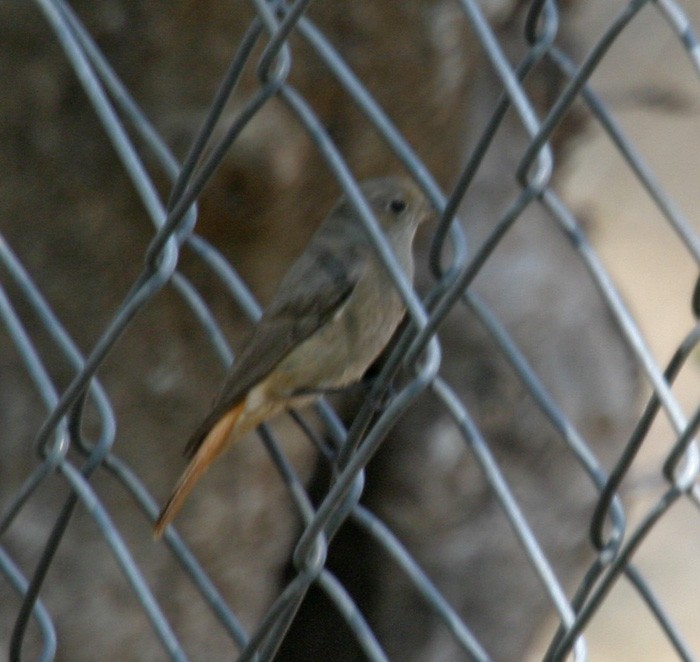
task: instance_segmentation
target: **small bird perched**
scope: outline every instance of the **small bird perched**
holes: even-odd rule
[[[385,347],[404,316],[405,306],[388,273],[372,246],[360,218],[348,200],[343,197],[315,232],[306,248],[285,275],[270,303],[232,367],[210,413],[188,442],[184,452],[190,461],[155,523],[154,536],[158,539],[182,506],[187,495],[212,462],[225,450],[272,416],[288,408],[301,406],[315,400],[326,391],[339,389],[358,381]],[[412,244],[419,224],[431,214],[427,201],[412,183],[397,178],[382,178],[365,182],[360,188],[386,236],[407,278],[413,279]]]

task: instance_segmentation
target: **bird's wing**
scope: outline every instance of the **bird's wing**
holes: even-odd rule
[[[281,283],[276,294],[232,367],[225,384],[216,400],[211,412],[197,429],[188,442],[184,452],[187,457],[193,456],[209,431],[228,410],[240,402],[252,387],[265,378],[290,351],[329,321],[352,293],[366,265],[366,261],[356,252],[351,251],[339,257],[318,245],[315,250],[307,250],[294,264]]]

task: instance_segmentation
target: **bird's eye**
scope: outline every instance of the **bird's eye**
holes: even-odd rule
[[[405,201],[401,199],[396,198],[391,200],[389,204],[389,208],[394,214],[399,214],[405,210],[407,205]]]

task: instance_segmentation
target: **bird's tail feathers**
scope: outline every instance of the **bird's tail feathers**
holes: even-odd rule
[[[153,528],[154,539],[159,539],[168,525],[174,518],[181,508],[188,494],[213,461],[224,451],[231,433],[245,407],[245,400],[232,408],[221,417],[206,435],[198,446],[185,470],[178,481],[171,495],[162,510]]]

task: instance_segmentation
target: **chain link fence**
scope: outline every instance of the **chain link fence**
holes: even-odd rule
[[[587,659],[587,629],[619,581],[629,583],[679,659],[694,659],[683,635],[634,561],[652,531],[681,502],[699,506],[697,433],[700,407],[686,413],[673,390],[700,338],[700,326],[690,328],[667,365],[660,365],[589,238],[588,228],[560,195],[556,177],[563,146],[584,120],[598,124],[694,262],[700,262],[700,241],[589,82],[620,36],[645,12],[676,35],[679,58],[700,74],[700,48],[681,5],[670,0],[622,2],[585,58],[561,34],[575,29],[574,17],[553,1],[528,1],[507,25],[492,4],[465,0],[432,4],[434,43],[444,52],[443,69],[432,74],[449,82],[465,41],[493,77],[497,94],[465,130],[455,118],[468,112],[454,97],[437,95],[434,120],[464,132],[454,165],[425,146],[445,144],[428,135],[418,149],[405,135],[420,135],[421,126],[405,128],[377,99],[376,86],[392,88],[387,77],[368,81],[316,17],[310,0],[227,5],[246,30],[225,48],[234,51],[199,129],[178,158],[171,129],[153,121],[110,63],[118,47],[60,0],[36,0],[38,11],[69,65],[154,230],[145,240],[136,235],[121,256],[126,265],[137,255],[141,270],[132,278],[127,265],[113,292],[97,291],[84,312],[94,332],[79,341],[51,302],[78,295],[55,291],[36,266],[30,270],[11,239],[0,237],[0,314],[4,336],[0,440],[4,470],[0,519],[3,619],[1,640],[11,658],[78,659],[78,651],[63,643],[67,631],[83,629],[88,660],[103,657],[99,632],[122,628],[122,651],[136,628],[158,645],[162,658],[344,659],[343,643],[316,653],[284,651],[312,589],[324,595],[324,609],[335,611],[359,656],[369,659],[513,659],[493,642],[513,635],[533,598],[510,579],[511,563],[487,552],[496,570],[482,583],[465,550],[494,535],[496,549],[515,546],[518,572],[528,572],[557,624],[547,630],[542,659]],[[363,128],[351,137],[373,158],[372,140],[418,183],[439,214],[419,254],[424,272],[415,291],[381,245],[411,318],[351,416],[323,401],[313,411],[290,414],[305,440],[289,449],[286,428],[263,426],[248,444],[266,451],[241,469],[262,483],[254,496],[232,487],[236,477],[198,485],[197,505],[183,535],[171,526],[162,543],[152,543],[148,532],[179,466],[154,479],[159,463],[173,462],[219,380],[213,357],[224,367],[235,360],[228,338],[239,331],[240,317],[257,320],[261,309],[235,263],[237,252],[220,248],[222,233],[200,234],[198,201],[228,157],[255,160],[246,138],[258,118],[274,107],[309,141],[333,192],[342,191],[361,209],[358,170],[342,148],[341,126],[294,76],[303,66],[312,82],[322,68]],[[145,418],[168,418],[170,427],[129,428],[129,382],[116,387],[104,366],[144,330],[139,320],[167,297],[199,330],[191,341],[156,315],[149,328],[154,347],[192,347],[177,362],[206,364],[197,405],[171,404],[169,414],[142,402]],[[244,574],[278,531],[262,516],[215,521],[216,552],[196,526],[208,507],[226,513],[234,500],[262,500],[272,472],[282,481],[286,526],[279,557],[264,573],[273,585],[256,608],[239,607],[236,579],[221,581],[221,567],[240,562],[226,553],[250,535]],[[519,331],[537,336],[540,312],[509,319],[491,301],[502,301],[509,311],[521,306],[490,277],[494,269],[532,298],[531,309],[576,317],[578,325],[562,332],[571,342],[585,345],[588,331],[601,360],[585,364],[547,336],[542,346],[520,342]],[[629,521],[624,490],[656,419],[665,418],[673,433],[657,471],[664,485],[642,516]],[[446,493],[432,505],[457,520],[462,504],[455,494],[471,490],[475,474],[486,486],[461,534],[409,533],[411,516],[430,525],[429,489]],[[533,293],[524,284],[533,270],[506,250],[500,263],[492,260],[509,242],[541,242],[547,258],[552,234],[570,250]],[[329,549],[351,522],[381,561],[370,564],[350,545],[352,580],[328,566]],[[92,601],[64,595],[72,562],[90,568],[99,555],[118,577],[107,589],[93,569],[80,578]],[[534,442],[546,427],[547,439],[517,460],[498,447],[498,436],[515,418]],[[376,3],[357,3],[399,64],[413,43],[380,21]],[[550,356],[563,380],[607,384],[601,392],[569,397],[539,371]],[[548,483],[559,470],[573,493],[582,494],[581,518],[570,521]],[[602,305],[591,312],[577,292],[557,294],[557,274],[574,270]],[[493,592],[498,608],[485,631],[463,595]],[[490,362],[501,361],[519,390],[516,406],[490,384]],[[223,643],[189,650],[196,613]],[[81,269],[79,248],[56,239],[52,252],[67,252],[80,280],[100,279],[99,270]],[[3,235],[50,231],[47,223],[28,229],[31,218],[0,219]],[[508,121],[517,137],[504,139],[512,168],[488,164]],[[510,474],[510,462],[531,464],[544,493]],[[50,181],[19,193],[59,207]],[[199,49],[196,43],[179,64],[180,86],[201,85],[187,68]],[[422,91],[410,79],[400,93],[407,118]],[[401,446],[412,434],[437,446],[430,457]],[[475,325],[490,344],[486,355],[463,334],[465,324]],[[381,576],[368,603],[356,594],[372,569]],[[423,652],[412,658],[389,640],[405,627],[405,644]],[[581,414],[577,397],[603,401],[595,415]],[[230,224],[242,223],[247,203],[233,200]],[[529,498],[553,515],[554,523],[530,515]],[[577,563],[561,568],[556,550],[571,547]],[[96,231],[83,240],[95,251],[111,237]],[[424,467],[438,456],[451,467],[426,476]],[[422,607],[403,609],[401,581]],[[165,428],[172,437],[156,451],[144,450]],[[468,371],[477,398],[460,389],[460,371]],[[526,220],[533,211],[544,219],[547,239]],[[330,2],[339,24],[356,9]],[[139,40],[140,26],[118,17],[112,19]],[[187,599],[168,589],[183,577],[190,588]],[[412,630],[434,642],[433,649],[412,645]],[[30,405],[9,407],[20,390],[31,393]],[[319,201],[307,223],[317,223],[329,208]],[[313,639],[318,610],[301,622]],[[122,211],[107,185],[97,195]],[[461,365],[462,356],[476,353],[480,368]],[[297,466],[301,446],[318,460]],[[275,154],[297,146],[275,137]],[[82,163],[87,198],[92,164]],[[363,71],[382,70],[384,52]],[[275,245],[285,244],[285,225],[276,228]],[[398,478],[383,467],[410,465]],[[596,445],[611,429],[618,442]],[[264,129],[278,137],[276,114]],[[258,197],[276,195],[262,180]],[[421,628],[417,614],[429,613],[430,625]],[[484,194],[496,197],[490,208],[479,202]],[[159,658],[135,649],[133,659]],[[430,402],[431,426],[420,404]],[[430,557],[450,549],[442,564]],[[132,365],[133,384],[145,377]],[[419,12],[428,13],[430,3],[415,3]],[[234,453],[223,462],[248,462]],[[524,397],[536,416],[520,409]],[[119,272],[119,259],[103,268]],[[399,67],[390,75],[411,79]]]

